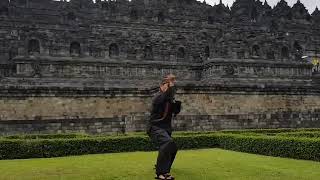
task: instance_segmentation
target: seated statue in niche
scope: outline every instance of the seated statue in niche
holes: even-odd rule
[[[184,59],[186,55],[185,56],[185,51],[183,47],[181,47],[178,49],[177,56],[178,61],[179,60],[183,60]]]
[[[260,55],[260,49],[258,45],[254,45],[252,49],[252,57],[254,58],[258,58]]]
[[[36,77],[41,77],[41,65],[38,63],[33,63],[32,66],[33,72],[33,76]]]
[[[146,46],[148,47],[145,47],[144,52],[144,58],[149,60],[153,59],[153,55],[152,48],[150,46]]]
[[[109,57],[113,58],[114,57],[118,57],[119,55],[119,47],[115,44],[111,44],[109,48]]]
[[[40,45],[38,40],[33,39],[29,41],[28,48],[28,54],[31,55],[39,55],[40,53]]]
[[[73,42],[70,47],[70,54],[72,57],[76,57],[80,56],[81,50],[80,44],[76,42]]]

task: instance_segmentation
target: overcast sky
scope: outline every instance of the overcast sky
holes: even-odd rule
[[[315,9],[316,7],[320,8],[320,0],[300,0],[306,7],[309,11],[311,14]],[[280,0],[267,0],[268,4],[272,7],[276,5]],[[221,1],[219,0],[206,0],[207,3],[211,5],[217,4]],[[233,3],[236,0],[222,0],[224,4],[228,4],[229,6],[230,7]],[[296,0],[286,0],[291,7],[298,1]],[[204,1],[202,0],[197,0],[202,2]],[[263,2],[266,0],[259,0]],[[58,1],[60,0],[55,0]],[[68,1],[70,0],[66,0]]]
[[[320,0],[300,0],[306,7],[309,11],[311,14],[315,9],[317,5],[319,9],[320,7]],[[267,0],[268,4],[272,7],[277,4],[280,0]],[[211,5],[214,5],[216,2],[217,4],[221,1],[219,0],[206,0],[207,3]],[[229,7],[233,4],[234,0],[222,0],[223,3],[229,5]],[[289,6],[293,6],[297,1],[298,0],[285,0],[287,1]],[[259,0],[263,2],[265,1],[263,0]],[[202,1],[204,0],[200,0],[198,1]]]

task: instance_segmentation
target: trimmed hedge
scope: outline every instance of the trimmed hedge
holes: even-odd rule
[[[272,156],[285,157],[290,158],[310,160],[320,161],[320,139],[301,138],[289,137],[279,137],[257,136],[230,135],[219,135],[219,147],[225,149],[243,152],[258,154]]]
[[[302,134],[306,132],[306,134],[311,133],[320,133],[320,129],[312,128],[308,128],[310,129],[255,129],[233,130],[211,131],[204,131],[198,132],[186,131],[188,132],[182,131],[178,131],[174,133],[175,135],[180,136],[185,136],[211,134],[221,133],[228,134],[239,134],[251,136],[255,136],[270,135],[274,136],[279,134],[288,134],[302,133]],[[0,138],[11,139],[60,139],[81,138],[87,138],[106,137],[110,137],[129,136],[127,135],[129,134],[120,134],[96,135],[94,136],[86,134],[27,134],[23,135],[18,135],[4,136]],[[130,133],[129,135],[131,136],[143,136],[146,134],[143,132],[139,132],[137,133]],[[312,135],[309,136],[313,137]]]
[[[259,134],[274,135],[280,133],[297,132],[320,132],[320,129],[318,128],[301,128],[297,129],[287,128],[284,128],[280,129],[253,129],[235,130],[227,130],[219,131],[223,133],[240,134],[248,134],[255,133]]]
[[[89,135],[85,134],[28,134],[26,135],[17,135],[5,136],[2,138],[9,139],[64,139],[75,138],[79,138],[90,137]]]
[[[74,155],[105,153],[127,152],[138,151],[147,151],[156,150],[150,141],[149,137],[145,136],[122,136],[118,137],[112,136],[107,136],[105,137],[77,138],[67,139],[30,139],[26,140],[20,139],[4,139],[0,140],[0,159],[15,159],[38,158],[44,157],[44,158],[65,156]],[[210,148],[217,147],[217,141],[215,136],[179,136],[175,138],[176,142],[180,149]]]
[[[288,137],[295,137],[310,138],[320,138],[320,132],[309,132],[303,131],[301,132],[295,132],[281,133],[277,134],[277,136]]]
[[[132,151],[141,151],[152,150],[152,147],[147,137],[108,137],[102,138],[96,137],[98,138],[84,138],[62,139],[43,139],[21,140],[11,140],[7,139],[0,140],[0,159],[13,159],[38,158],[42,157],[46,158],[51,157],[56,157],[74,155],[92,154],[99,153],[127,152]]]
[[[43,158],[76,155],[104,153],[127,152],[136,151],[148,151],[155,150],[154,147],[150,141],[149,137],[142,135],[136,135],[132,136],[112,136],[96,137],[92,136],[81,138],[57,139],[0,139],[0,159],[10,159]],[[199,133],[192,134],[186,133],[180,133],[180,134],[173,136],[180,150],[181,149],[220,148],[237,151],[251,153],[274,156],[320,161],[320,138],[305,138],[269,136],[256,136],[239,134],[221,133],[207,133],[203,134]]]

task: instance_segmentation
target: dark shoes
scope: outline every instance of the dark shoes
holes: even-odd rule
[[[155,178],[155,179],[166,180],[174,180],[175,178],[169,174],[165,174],[163,175],[159,175],[156,177]]]

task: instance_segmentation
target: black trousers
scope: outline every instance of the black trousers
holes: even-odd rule
[[[178,149],[176,144],[173,140],[171,136],[171,131],[166,130],[158,127],[152,126],[149,131],[149,135],[152,140],[156,145],[158,150],[158,154],[156,168],[156,174],[159,175],[163,174],[170,173],[171,167],[174,161]]]

